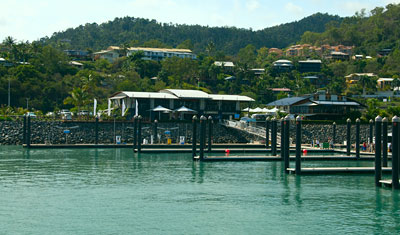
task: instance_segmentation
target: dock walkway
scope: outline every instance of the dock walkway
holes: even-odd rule
[[[374,174],[375,172],[375,168],[373,167],[320,167],[316,168],[301,168],[301,174],[350,174]],[[391,173],[392,169],[389,167],[383,167],[382,170],[383,173]],[[296,174],[295,168],[287,168],[288,172],[292,174]]]

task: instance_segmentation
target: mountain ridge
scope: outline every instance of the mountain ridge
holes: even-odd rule
[[[39,40],[47,44],[57,44],[64,43],[65,49],[88,49],[97,50],[104,49],[112,45],[118,45],[139,46],[150,40],[156,40],[164,44],[172,47],[176,47],[185,40],[189,40],[192,45],[195,52],[204,52],[208,44],[212,42],[215,46],[215,49],[226,54],[234,55],[242,48],[249,44],[253,44],[257,48],[264,47],[273,48],[271,47],[284,48],[300,40],[303,33],[307,31],[320,33],[325,31],[325,25],[330,22],[341,22],[343,18],[325,13],[316,13],[297,21],[282,24],[260,30],[256,30],[232,27],[211,27],[198,25],[194,25],[163,23],[148,19],[129,17],[118,18],[101,24],[93,23],[89,23],[73,28],[69,28],[64,31],[54,33],[51,37],[46,37]]]

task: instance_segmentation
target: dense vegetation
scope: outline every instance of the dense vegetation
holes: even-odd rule
[[[314,92],[317,90],[305,76],[316,75],[328,83],[326,89],[335,94],[354,94],[371,93],[376,91],[376,80],[365,78],[355,86],[347,89],[344,77],[351,73],[372,72],[381,77],[389,77],[398,78],[400,72],[399,27],[400,9],[400,5],[390,5],[384,9],[378,8],[373,10],[369,17],[362,12],[342,21],[337,18],[321,14],[316,14],[301,21],[258,31],[230,28],[211,28],[199,26],[160,24],[154,21],[125,17],[101,25],[90,24],[56,34],[51,38],[33,42],[19,42],[8,36],[0,45],[0,57],[5,58],[13,66],[0,66],[0,104],[8,104],[8,83],[11,89],[11,107],[25,107],[29,101],[29,108],[46,112],[64,108],[85,109],[92,105],[94,97],[100,102],[100,109],[106,109],[106,98],[113,93],[121,90],[140,91],[158,91],[165,88],[200,89],[210,93],[233,94],[247,95],[256,99],[255,105],[265,104],[278,98],[288,96],[284,93],[273,94],[271,88],[290,88],[295,96]],[[129,57],[122,57],[112,63],[105,60],[89,61],[81,61],[84,67],[78,69],[69,63],[71,59],[64,54],[63,50],[68,48],[96,50],[105,48],[110,45],[135,46],[133,45],[190,48],[197,50],[198,60],[171,58],[159,62],[155,61],[143,60],[140,52]],[[369,59],[342,61],[323,60],[322,70],[318,73],[300,73],[297,69],[298,61],[307,57],[287,57],[269,53],[265,45],[283,47],[297,41],[317,45],[328,44],[335,45],[342,44],[355,46],[355,52],[374,57]],[[399,108],[373,100],[362,100],[369,108],[366,117],[385,112],[390,115],[400,114]],[[321,33],[306,32],[296,40],[296,35],[306,31],[307,27],[299,28],[301,22],[313,21],[316,17],[321,20],[318,27],[328,18],[335,19],[335,23],[329,23],[326,31]],[[280,73],[273,68],[272,63],[279,59],[291,59],[294,63],[296,69]],[[237,65],[232,71],[213,65],[215,60],[232,61]],[[386,47],[392,50],[388,56],[382,57],[377,56],[377,51]],[[264,68],[266,73],[258,77],[249,69]],[[317,24],[309,23],[310,27],[315,29]],[[310,58],[319,58],[316,54],[310,54]],[[230,76],[235,76],[235,80],[225,80]],[[62,39],[71,39],[70,43]],[[386,110],[376,108],[381,106]],[[1,112],[8,111],[3,108]]]
[[[95,23],[83,25],[76,28],[70,28],[63,32],[54,33],[52,37],[48,38],[42,38],[41,41],[52,45],[61,45],[66,48],[71,49],[88,49],[97,50],[104,49],[111,45],[120,46],[136,46],[140,45],[162,47],[166,45],[176,47],[184,41],[189,39],[192,43],[191,48],[197,53],[204,51],[211,41],[219,51],[225,54],[234,55],[242,48],[249,44],[251,44],[258,48],[265,46],[270,48],[272,47],[283,48],[298,41],[303,33],[307,31],[316,32],[321,32],[325,31],[325,24],[332,21],[340,23],[342,19],[338,16],[334,16],[318,13],[296,22],[289,23],[257,31],[232,27],[212,27],[196,25],[185,25],[161,23],[154,20],[130,17],[118,18],[108,22],[99,25]],[[157,44],[151,43],[151,40],[158,40],[162,44]]]

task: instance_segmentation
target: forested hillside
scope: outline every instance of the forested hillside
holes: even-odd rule
[[[395,50],[396,48],[400,48],[400,5],[396,4],[390,4],[385,7],[378,7],[374,9],[368,14],[364,11],[361,11],[357,13],[352,17],[345,18],[341,23],[330,23],[328,26],[326,31],[321,33],[307,32],[302,36],[301,42],[317,45],[327,44],[336,45],[340,44],[356,46],[356,53],[374,55],[378,50],[389,48]]]
[[[274,47],[283,48],[300,40],[301,35],[306,31],[317,32],[323,32],[327,23],[333,21],[339,23],[343,20],[339,16],[317,13],[298,21],[256,31],[249,29],[243,29],[232,27],[212,27],[196,25],[185,25],[161,23],[154,20],[130,17],[117,18],[112,21],[98,25],[94,23],[83,25],[76,28],[70,28],[62,32],[54,33],[52,37],[40,40],[47,44],[58,45],[62,44],[66,49],[87,49],[98,50],[106,48],[111,45],[122,46],[120,45],[135,46],[144,45],[151,40],[157,40],[164,44],[159,46],[165,46],[176,47],[186,40],[190,40],[193,48],[196,53],[205,51],[207,47],[211,42],[217,51],[221,51],[228,55],[234,55],[238,53],[239,49],[251,44],[258,48],[265,46],[269,48]]]
[[[254,105],[262,105],[283,97],[287,97],[287,93],[274,93],[271,88],[289,88],[294,96],[313,93],[321,87],[306,77],[316,77],[324,84],[323,88],[334,94],[356,95],[371,94],[377,91],[377,78],[394,78],[392,86],[387,86],[385,91],[398,87],[400,82],[400,4],[394,5],[390,4],[385,8],[376,8],[368,15],[363,11],[343,20],[328,15],[316,14],[297,22],[278,26],[259,31],[231,28],[213,28],[196,26],[160,24],[154,21],[125,17],[103,24],[89,24],[60,33],[56,33],[53,37],[34,42],[20,42],[8,36],[0,45],[0,57],[4,58],[0,64],[0,114],[11,111],[6,106],[8,99],[8,87],[10,87],[10,105],[15,110],[19,107],[26,107],[29,101],[29,110],[51,111],[66,108],[76,111],[91,106],[95,97],[98,101],[100,110],[107,107],[107,97],[118,91],[158,91],[165,88],[188,89],[198,89],[211,93],[247,95],[255,99]],[[62,50],[69,49],[86,49],[93,51],[105,49],[108,45],[194,48],[198,59],[172,57],[161,61],[145,60],[139,53],[129,57],[123,56],[112,62],[104,59],[80,61],[82,66],[76,67]],[[301,36],[301,43],[316,45],[326,44],[335,45],[341,44],[355,46],[353,52],[365,55],[360,59],[333,60],[316,54],[297,56],[287,56],[269,52],[271,47],[283,47],[299,41]],[[374,100],[360,100],[368,104],[369,110],[364,114],[367,120],[379,114],[386,116],[400,115],[400,108],[394,104],[386,110],[377,107]],[[308,59],[322,59],[321,71],[301,72],[298,61]],[[345,76],[354,73],[373,73],[377,75],[372,78],[363,77],[361,82],[350,86],[346,85]],[[292,61],[294,66],[291,70],[277,71],[272,64],[278,59],[286,59]],[[338,20],[327,24],[327,30],[321,33],[305,32],[302,37],[301,32],[311,28],[322,31],[327,18]],[[216,61],[232,61],[235,65],[233,69],[226,69],[213,63]],[[253,68],[262,68],[266,71],[259,75],[254,73]],[[377,54],[380,49],[388,49],[389,53],[383,56]]]

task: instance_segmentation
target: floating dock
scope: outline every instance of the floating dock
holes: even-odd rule
[[[309,174],[322,174],[320,175],[329,174],[374,174],[375,172],[375,168],[373,167],[320,167],[316,168],[301,168],[301,173],[302,175]],[[387,173],[388,174],[392,172],[392,171],[391,167],[383,167],[382,170],[383,173]],[[296,174],[295,168],[287,168],[287,171],[291,174]]]
[[[209,156],[205,155],[203,161],[213,162],[216,161],[282,161],[282,158],[279,156],[242,156],[238,155],[220,156]],[[359,158],[357,158],[353,156],[345,156],[341,155],[337,156],[327,155],[318,155],[316,156],[303,156],[301,157],[302,161],[325,161],[323,160],[332,161],[349,161],[347,160],[354,161],[358,160],[363,161],[373,161],[375,157],[369,156],[363,156]],[[295,157],[290,157],[290,160],[294,162],[295,161]],[[196,156],[195,159],[199,159],[199,156]]]
[[[384,186],[392,188],[392,180],[390,179],[386,180],[380,180],[379,182]],[[400,185],[400,180],[399,183]]]

